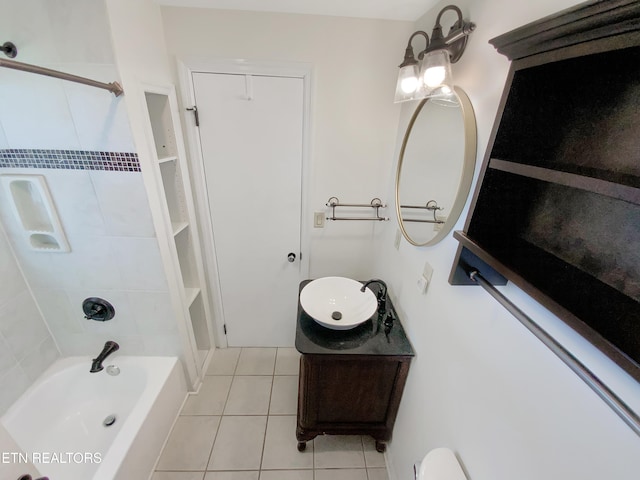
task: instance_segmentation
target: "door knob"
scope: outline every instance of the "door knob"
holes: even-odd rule
[[[287,257],[288,261],[288,262],[293,263],[295,261],[296,257],[295,253],[291,252],[292,253],[289,253]]]

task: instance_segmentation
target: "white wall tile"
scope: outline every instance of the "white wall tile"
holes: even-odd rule
[[[129,290],[154,290],[159,291],[168,289],[158,245],[156,238],[113,237],[111,246],[114,256],[117,260],[122,278],[122,288]]]
[[[88,171],[38,169],[34,173],[41,174],[45,177],[61,222],[72,248],[75,238],[79,236],[106,235],[106,229],[93,184]]]
[[[24,72],[2,69],[3,85],[0,91],[0,119],[10,148],[80,149],[80,147],[61,80],[49,77],[30,74]]]
[[[140,337],[144,346],[144,354],[153,356],[157,355],[162,356],[181,356],[183,352],[183,348],[180,339],[177,334],[160,334],[148,332],[141,332]]]
[[[24,291],[4,304],[0,309],[0,330],[10,350],[18,361],[20,360],[45,339],[50,335],[44,323],[41,315],[28,291]]]
[[[5,135],[4,130],[1,123],[0,124],[0,149],[5,149],[9,148],[8,142]]]
[[[81,62],[110,63],[114,62],[107,14],[104,3],[100,1],[66,0],[56,0],[55,2],[47,1],[43,5],[49,17],[49,23],[58,53],[59,61],[66,62]]]
[[[12,41],[18,47],[18,55],[17,60],[28,63],[41,64],[45,62],[56,62],[59,58],[59,48],[53,40],[53,31],[47,9],[48,0],[22,0],[16,1],[3,2],[4,8],[8,9],[8,14],[0,15],[0,30],[7,39]]]
[[[171,303],[167,292],[147,292],[129,291],[128,295],[133,317],[138,326],[139,332],[144,335],[149,334],[170,334],[177,335],[177,327]]]
[[[0,390],[0,412],[3,413],[23,394],[32,383],[22,369],[17,365],[16,365],[4,374],[0,379],[0,384],[2,387]]]
[[[53,362],[59,358],[60,354],[52,338],[49,336],[20,361],[20,366],[31,382],[35,381]]]
[[[16,359],[10,350],[6,342],[0,333],[0,377],[7,373],[9,369],[13,367],[18,363]]]
[[[61,273],[63,285],[69,289],[119,289],[122,282],[116,259],[109,248],[111,243],[108,237],[86,237],[82,238],[75,238],[71,253],[52,256],[51,260]]]
[[[68,334],[75,334],[82,333],[83,312],[80,304],[72,306],[65,290],[59,289],[34,289],[33,291],[35,298],[43,313],[47,324],[56,338]]]
[[[107,91],[65,81],[64,87],[81,149],[88,150],[126,152],[136,152],[133,140],[124,101],[124,96],[117,97],[113,94]],[[114,65],[83,65],[73,64],[60,67],[67,72],[107,83],[119,80],[116,69]]]
[[[11,250],[10,251],[9,242],[0,226],[0,306],[6,301],[14,297],[20,292],[26,290],[26,284],[21,273]]]
[[[112,172],[92,171],[90,174],[109,235],[122,236],[154,237],[155,233],[148,201],[141,173],[129,172]]]

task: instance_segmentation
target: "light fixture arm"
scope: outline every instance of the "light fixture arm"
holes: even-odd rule
[[[412,45],[413,39],[418,35],[422,35],[425,39],[426,43],[425,50],[429,45],[429,37],[427,33],[423,31],[416,31],[410,37],[406,48],[403,62],[399,66],[400,68],[411,65],[417,65],[418,63],[415,57],[414,52]],[[421,60],[423,52],[418,55]]]
[[[431,41],[425,50],[419,54],[419,59],[422,59],[426,53],[437,50],[444,49],[449,52],[451,63],[456,63],[460,58],[465,50],[469,34],[475,30],[476,25],[471,22],[464,22],[460,8],[454,5],[446,6],[438,13],[431,37]],[[457,14],[457,20],[451,27],[447,36],[444,37],[442,29],[441,20],[442,16],[445,12],[451,10]]]

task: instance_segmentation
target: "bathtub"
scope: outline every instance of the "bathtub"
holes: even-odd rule
[[[107,368],[97,373],[89,373],[91,357],[68,357],[59,360],[48,369],[2,417],[1,422],[22,450],[22,454],[15,461],[31,461],[38,470],[52,480],[128,480],[149,478],[163,444],[187,394],[183,370],[176,357],[139,357],[115,355],[104,361],[104,366],[116,365],[121,373],[109,376]],[[109,415],[115,415],[115,421],[110,427],[102,424]]]

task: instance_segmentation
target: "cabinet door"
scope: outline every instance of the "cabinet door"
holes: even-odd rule
[[[324,424],[387,424],[391,405],[395,403],[393,399],[401,363],[378,358],[370,359],[338,358],[330,356],[325,358],[321,357],[305,358],[303,362],[303,371],[302,412],[302,424],[307,427]]]

